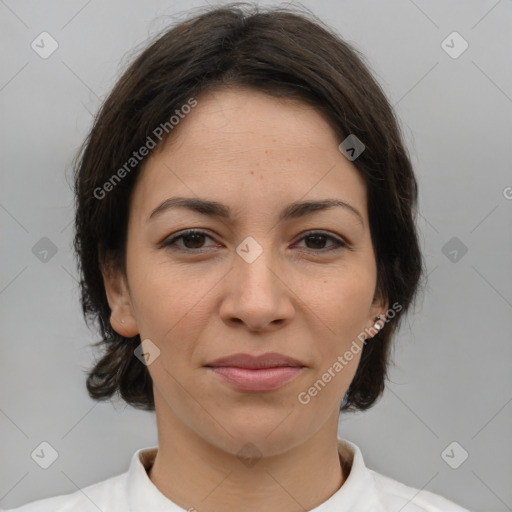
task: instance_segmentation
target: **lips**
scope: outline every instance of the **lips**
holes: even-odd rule
[[[304,371],[305,365],[299,360],[277,353],[269,353],[258,356],[254,356],[247,354],[236,354],[216,360],[204,366],[217,377],[238,391],[251,392],[262,392],[275,390],[283,386]]]
[[[268,353],[256,356],[240,353],[218,359],[206,365],[208,367],[233,367],[251,369],[255,370],[258,369],[274,368],[279,367],[304,367],[305,365],[299,360],[277,353]]]

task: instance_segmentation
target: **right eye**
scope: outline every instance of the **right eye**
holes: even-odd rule
[[[205,238],[213,239],[203,231],[197,230],[186,230],[162,242],[161,246],[175,250],[190,252],[200,252],[202,251]],[[181,241],[181,246],[176,243]]]

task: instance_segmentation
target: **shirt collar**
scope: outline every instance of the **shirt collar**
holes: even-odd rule
[[[343,485],[323,503],[310,511],[312,512],[351,511],[356,507],[362,511],[379,502],[374,482],[369,470],[365,465],[360,449],[354,444],[338,437],[338,451],[347,462],[350,467],[350,472]],[[178,506],[163,494],[159,490],[150,479],[147,473],[153,464],[158,449],[157,445],[139,449],[133,454],[128,472],[126,493],[130,510],[136,512],[147,510],[154,512],[184,512],[182,508]]]
[[[132,457],[128,473],[126,494],[128,498],[128,503],[130,512],[141,512],[145,510],[150,510],[153,512],[182,512],[183,508],[179,507],[163,494],[159,490],[150,479],[147,472],[152,465],[157,454],[158,446],[152,446],[137,450]]]

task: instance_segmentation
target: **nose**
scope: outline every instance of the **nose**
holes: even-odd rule
[[[243,324],[251,331],[262,331],[281,327],[293,317],[294,311],[292,286],[289,282],[277,257],[272,257],[272,249],[264,249],[257,259],[249,263],[235,252],[233,265],[224,280],[224,297],[221,305],[220,312],[223,321],[232,324]]]

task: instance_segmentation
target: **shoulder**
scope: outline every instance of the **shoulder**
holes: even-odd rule
[[[378,512],[398,511],[403,512],[471,512],[466,509],[439,495],[426,491],[410,487],[393,479],[368,468],[365,464],[361,451],[358,446],[349,441],[338,438],[338,448],[341,458],[346,460],[349,467],[348,477],[339,492],[339,510],[351,510],[357,508],[352,505],[357,504],[359,510]]]
[[[378,497],[385,510],[400,510],[403,512],[469,512],[469,510],[464,508],[441,496],[430,492],[410,487],[404,484],[376,472],[372,470],[368,470],[374,482]]]
[[[36,500],[14,509],[0,509],[0,512],[69,512],[79,510],[82,512],[98,512],[98,510],[113,510],[111,504],[116,504],[116,510],[127,510],[126,501],[126,485],[127,473],[123,473],[80,489],[72,493],[46,498]]]

